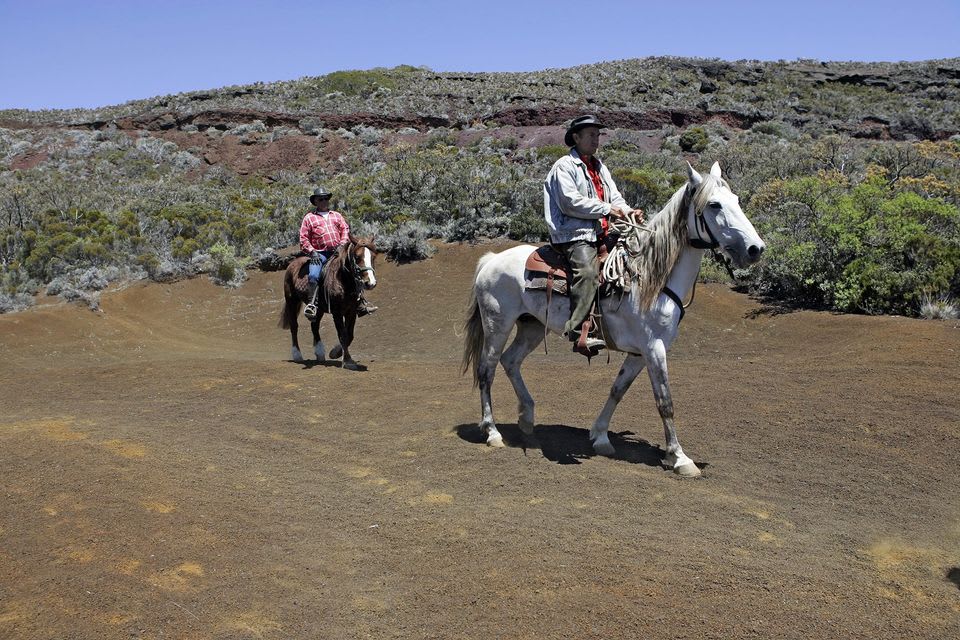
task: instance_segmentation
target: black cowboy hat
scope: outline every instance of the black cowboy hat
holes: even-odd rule
[[[333,195],[322,187],[317,187],[312,194],[309,199],[312,204],[314,199],[315,198],[319,197],[324,198],[329,198]]]
[[[606,125],[602,124],[596,116],[592,115],[584,115],[574,119],[571,123],[566,132],[564,139],[565,145],[573,147],[575,143],[572,137],[572,134],[581,129],[590,126],[594,126],[600,128],[606,128]]]

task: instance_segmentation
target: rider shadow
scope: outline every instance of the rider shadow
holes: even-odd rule
[[[527,436],[514,424],[497,424],[506,446],[521,449],[525,452],[529,449],[539,449],[545,458],[558,464],[581,464],[581,460],[602,456],[594,451],[592,443],[589,438],[589,430],[563,425],[535,425],[533,436]],[[610,458],[634,464],[642,464],[653,467],[662,468],[662,463],[665,453],[663,449],[642,439],[627,438],[633,434],[630,430],[617,433],[610,432],[610,441],[617,452]],[[458,436],[465,441],[476,444],[486,444],[486,438],[476,424],[462,424],[455,427]]]

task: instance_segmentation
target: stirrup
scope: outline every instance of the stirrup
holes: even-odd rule
[[[585,356],[589,359],[599,354],[599,351],[607,347],[604,341],[594,338],[588,338],[578,340],[572,344],[572,351]]]
[[[313,303],[309,303],[304,309],[304,316],[311,322],[315,320],[317,316],[318,310],[317,305]]]

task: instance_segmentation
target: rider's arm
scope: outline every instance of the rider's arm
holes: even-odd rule
[[[310,216],[308,215],[304,216],[300,229],[300,246],[302,251],[307,254],[311,254],[317,250],[311,242],[311,235],[312,227],[309,221]]]
[[[338,223],[340,227],[341,233],[340,244],[348,244],[350,240],[350,229],[349,225],[346,220],[342,215],[339,215]]]

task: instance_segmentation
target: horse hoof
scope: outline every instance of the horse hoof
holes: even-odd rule
[[[593,447],[595,452],[600,455],[607,456],[613,456],[615,453],[615,449],[611,443],[609,441],[602,443],[594,443]]]
[[[487,442],[488,447],[501,448],[506,447],[502,438],[499,434],[497,435],[488,437]]]
[[[350,361],[342,363],[342,368],[349,370],[355,371],[359,371],[359,366],[356,362]]]
[[[522,433],[527,436],[532,436],[534,433],[534,426],[533,422],[522,419],[519,422],[519,427]]]
[[[334,360],[339,359],[342,355],[343,351],[341,346],[337,345],[330,350],[329,355],[329,359]]]
[[[702,474],[701,470],[692,462],[688,462],[674,468],[674,472],[681,477],[692,478],[701,476]]]

